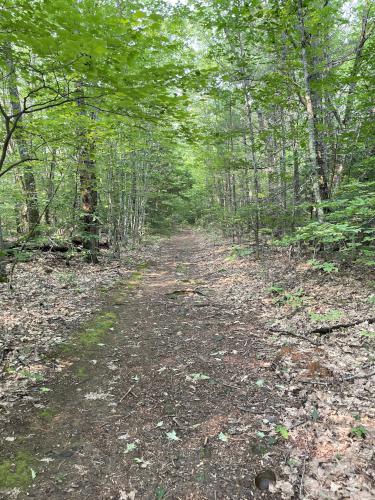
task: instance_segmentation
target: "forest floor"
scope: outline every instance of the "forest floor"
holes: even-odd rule
[[[74,261],[68,271],[44,260],[18,265],[12,293],[2,284],[0,291],[3,348],[0,353],[3,370],[0,398],[0,499],[157,499],[343,498],[374,499],[374,470],[375,409],[373,392],[374,372],[374,276],[345,268],[329,274],[313,269],[302,256],[290,257],[286,251],[266,250],[258,261],[252,255],[197,232],[185,231],[144,251],[140,260],[132,266],[108,263],[93,270]],[[330,330],[325,326],[358,324]]]

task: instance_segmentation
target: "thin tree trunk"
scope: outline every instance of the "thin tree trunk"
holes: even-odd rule
[[[47,203],[44,215],[45,221],[47,225],[51,225],[52,221],[51,220],[51,203],[53,199],[54,195],[54,179],[56,164],[56,148],[54,148],[52,152],[52,157],[48,173],[47,186]]]
[[[96,168],[96,164],[94,158],[95,143],[89,136],[87,130],[80,130],[79,135],[78,169],[79,169],[80,187],[81,198],[83,215],[81,219],[82,225],[83,246],[87,251],[87,261],[94,264],[98,263],[99,241],[99,229],[97,215],[98,195],[97,191]],[[77,103],[80,110],[80,115],[85,115],[86,111],[84,107],[83,94],[82,88],[80,88],[81,93],[81,97],[77,99]],[[92,120],[95,117],[91,116]]]
[[[320,205],[322,201],[322,199],[319,182],[319,167],[317,155],[316,119],[313,104],[311,88],[310,84],[311,76],[309,69],[308,59],[306,47],[307,47],[307,38],[305,28],[303,8],[302,0],[298,0],[298,13],[301,36],[301,56],[303,65],[305,92],[306,107],[308,122],[309,148],[312,176],[312,188],[315,201],[317,205],[317,218],[321,224],[324,220],[324,212]]]
[[[28,231],[34,235],[38,234],[38,226],[40,222],[38,203],[38,199],[34,174],[31,166],[24,162],[23,167],[23,182],[27,211]],[[12,55],[12,49],[9,43],[5,45],[4,51],[7,65],[9,70],[8,87],[11,107],[13,115],[17,115],[22,112],[15,68]],[[22,136],[22,131],[14,136],[14,141],[19,152],[20,159],[24,160],[30,157],[28,153],[28,146],[25,140]],[[23,120],[22,114],[18,121],[18,125],[21,127]]]
[[[298,221],[300,209],[299,210],[300,198],[300,182],[299,161],[298,152],[296,148],[296,143],[293,150],[293,230],[296,226],[296,221]]]
[[[253,123],[252,116],[252,112],[249,93],[245,81],[244,83],[244,89],[249,131],[250,148],[253,171],[254,199],[255,212],[254,217],[254,233],[256,252],[256,258],[258,259],[260,255],[260,245],[259,236],[260,224],[259,201],[259,196],[260,188],[259,181],[258,162],[255,149],[255,143]]]
[[[7,271],[6,273],[5,254],[5,247],[3,237],[2,223],[1,214],[0,215],[0,283],[8,282]]]

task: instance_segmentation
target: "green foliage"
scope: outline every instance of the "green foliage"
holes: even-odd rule
[[[35,372],[31,372],[28,370],[25,369],[20,371],[20,376],[31,380],[34,382],[38,382],[43,381],[45,380],[43,375],[41,373]]]
[[[297,241],[311,244],[316,247],[322,244],[329,249],[338,247],[344,254],[356,255],[358,262],[369,266],[373,265],[375,254],[374,246],[375,240],[375,229],[372,222],[375,218],[375,181],[365,182],[354,181],[344,185],[333,199],[323,204],[322,207],[328,210],[325,223],[313,222],[298,229],[294,237],[290,241]]]
[[[358,425],[353,427],[350,429],[350,436],[355,438],[364,439],[365,439],[368,433],[367,429],[362,425]]]
[[[310,319],[315,322],[322,322],[335,321],[341,318],[343,314],[341,311],[335,310],[331,310],[326,313],[322,314],[321,313],[309,312]]]
[[[221,432],[218,435],[218,439],[223,442],[228,442],[229,440],[229,435],[225,433]]]
[[[288,429],[284,426],[280,424],[278,424],[275,429],[278,434],[284,439],[287,440],[289,437],[289,433]]]
[[[147,234],[169,234],[176,226],[197,223],[220,230],[235,243],[255,239],[260,247],[275,242],[316,251],[339,251],[342,258],[366,266],[375,266],[375,170],[371,108],[374,42],[367,31],[360,51],[354,50],[352,58],[336,59],[342,46],[357,47],[362,28],[367,5],[365,0],[344,9],[341,1],[322,6],[309,1],[303,10],[307,50],[304,62],[300,36],[284,36],[301,24],[299,11],[286,1],[277,5],[257,2],[250,5],[222,0],[207,5],[203,0],[193,0],[189,8],[176,2],[144,2],[139,0],[101,2],[66,0],[4,0],[0,24],[0,71],[4,84],[0,92],[4,110],[0,117],[4,163],[0,165],[0,215],[5,239],[42,236],[55,241],[79,236],[85,247],[80,255],[89,259],[96,244],[107,240],[115,257],[120,256],[122,244],[136,244]],[[305,66],[315,102],[319,103],[310,127],[305,105]],[[336,264],[313,260],[312,268],[327,273],[336,272]],[[228,260],[246,257],[253,251],[241,245],[233,248]],[[29,233],[31,204],[40,214],[35,233]],[[14,129],[7,124],[11,107],[21,105],[19,120],[11,118]],[[283,302],[299,306],[302,297],[283,294]],[[15,257],[19,262],[31,259],[34,255],[23,252]],[[18,162],[20,150],[32,160]],[[312,130],[318,147],[311,152]],[[315,172],[314,157],[321,172]]]
[[[363,330],[359,332],[359,336],[367,338],[371,340],[375,340],[375,332],[371,332],[367,330]]]
[[[268,292],[274,295],[278,295],[284,293],[284,288],[278,285],[273,285],[267,289]]]
[[[314,422],[317,422],[319,420],[320,416],[319,412],[317,408],[313,408],[313,409],[310,414],[311,418]]]
[[[77,277],[75,273],[73,272],[60,272],[62,273],[58,273],[57,278],[60,283],[68,285],[74,285],[77,281]]]
[[[209,376],[201,373],[192,373],[188,375],[187,374],[186,378],[189,382],[190,381],[194,382],[208,380],[211,378]]]
[[[279,305],[288,305],[294,308],[299,307],[303,305],[303,298],[305,294],[304,289],[299,289],[293,292],[289,292],[285,291],[282,287],[277,285],[273,285],[267,289],[269,293],[275,296],[274,302]]]
[[[337,272],[338,270],[337,266],[333,263],[329,262],[321,262],[315,259],[308,260],[308,264],[315,270],[321,270],[329,274],[333,272]]]
[[[157,500],[161,500],[165,497],[167,493],[167,489],[162,486],[158,486],[155,491],[155,499]]]
[[[233,246],[230,253],[228,257],[226,257],[226,260],[231,261],[233,261],[239,258],[245,257],[253,254],[255,250],[248,248],[244,248],[238,245],[234,245],[236,246]]]

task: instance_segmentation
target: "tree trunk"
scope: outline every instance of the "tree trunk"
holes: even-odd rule
[[[98,199],[96,173],[96,164],[94,158],[95,143],[89,135],[87,129],[81,129],[79,132],[78,168],[79,172],[81,201],[83,214],[81,218],[82,228],[83,245],[87,253],[87,261],[94,264],[98,263],[99,241],[99,229],[97,217],[97,209]],[[77,99],[77,103],[80,110],[80,115],[86,115],[86,111],[84,107],[83,91],[80,85],[81,97]],[[94,115],[90,117],[94,120]]]
[[[83,236],[83,245],[87,252],[87,261],[94,264],[98,263],[98,225],[96,215],[98,197],[97,196],[95,162],[92,157],[93,153],[93,145],[87,141],[81,148],[79,155],[80,181],[80,187],[83,215],[82,214]]]
[[[306,107],[308,123],[309,146],[310,160],[311,164],[312,184],[314,198],[317,205],[317,215],[318,221],[322,223],[324,220],[324,212],[320,205],[322,201],[321,190],[320,184],[323,180],[319,170],[319,165],[317,153],[318,149],[316,130],[316,118],[310,82],[311,78],[306,47],[307,47],[307,37],[305,27],[302,0],[298,0],[298,9],[299,25],[301,36],[301,57],[303,65],[305,92]]]
[[[260,243],[259,239],[260,221],[259,200],[259,196],[260,186],[259,179],[258,162],[256,154],[254,132],[252,116],[252,112],[249,93],[245,81],[244,84],[244,90],[249,132],[250,148],[253,171],[254,199],[255,212],[254,217],[254,234],[255,242],[256,258],[258,259],[260,255]]]
[[[51,214],[51,204],[53,200],[54,194],[54,179],[56,163],[56,148],[54,148],[52,152],[52,157],[49,170],[47,173],[48,177],[47,182],[47,204],[45,208],[44,218],[47,225],[52,225]]]
[[[299,164],[299,160],[297,146],[295,143],[293,151],[293,218],[292,222],[293,226],[293,230],[294,230],[298,221],[300,210],[299,206],[300,202],[300,179]]]
[[[5,248],[3,238],[2,222],[1,215],[0,213],[0,283],[4,283],[8,282],[8,279],[6,271],[5,258]]]
[[[28,229],[31,235],[37,235],[38,231],[38,226],[40,222],[38,203],[38,199],[34,174],[31,166],[25,163],[23,167],[23,182],[27,211],[27,215]],[[9,95],[13,115],[18,115],[22,113],[16,73],[12,55],[12,49],[10,44],[6,44],[5,49],[6,62],[9,70],[8,85]],[[22,131],[13,137],[16,144],[21,160],[29,158],[27,141],[22,137]],[[22,126],[23,117],[21,116],[18,121],[18,125]]]

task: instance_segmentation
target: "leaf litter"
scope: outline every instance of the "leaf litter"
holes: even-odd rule
[[[225,498],[246,498],[257,495],[256,477],[264,471],[271,471],[266,498],[373,498],[375,413],[373,395],[374,371],[374,323],[364,321],[374,315],[374,305],[368,300],[373,293],[373,276],[367,274],[365,282],[359,269],[340,269],[328,275],[307,265],[304,256],[291,257],[283,250],[266,249],[259,262],[251,253],[240,258],[225,260],[231,249],[227,242],[188,232],[173,238],[150,256],[155,263],[141,290],[124,309],[124,319],[120,326],[126,338],[95,353],[97,364],[89,363],[97,378],[83,382],[79,388],[90,401],[85,418],[90,423],[79,453],[69,451],[62,453],[72,457],[61,462],[59,452],[49,457],[42,448],[40,460],[51,458],[42,470],[34,469],[39,496],[45,494],[49,478],[58,467],[67,479],[54,486],[59,491],[69,490],[73,483],[75,493],[98,497],[99,492],[110,498],[151,498],[160,487],[171,498],[212,498],[213,491]],[[5,306],[13,313],[6,330],[17,347],[10,355],[7,364],[14,363],[16,375],[25,368],[13,353],[24,357],[29,373],[43,373],[43,363],[24,344],[42,345],[44,326],[50,324],[42,313],[40,323],[31,314],[26,322],[25,309],[8,304],[6,295]],[[5,381],[13,380],[4,393],[15,408],[21,393],[24,407],[38,381],[33,377],[22,377],[9,373]],[[192,282],[198,277],[205,283],[205,294],[180,293],[171,301],[168,295],[178,288],[181,277]],[[72,432],[70,422],[76,411],[76,403],[67,402],[67,408],[53,422],[66,432]],[[82,312],[80,301],[64,298],[64,290],[59,298],[73,325]],[[48,381],[49,393],[40,393],[42,407],[58,399],[58,386]],[[319,327],[354,323],[363,320],[355,326],[339,328],[322,335],[308,333]],[[46,327],[47,336],[62,338],[63,321],[59,320],[54,328]],[[26,289],[35,271],[22,269]],[[121,266],[109,272],[112,277],[128,273]],[[68,360],[59,371],[69,373],[75,362]],[[95,300],[86,299],[83,309],[95,307]],[[106,466],[108,454],[115,457],[117,452],[121,457]],[[38,292],[43,301],[49,291],[46,286]],[[26,294],[16,299],[27,309]],[[131,436],[125,446],[119,436]],[[134,350],[142,350],[142,359],[137,359]],[[111,481],[96,480],[104,473]],[[82,483],[80,470],[89,481]],[[44,351],[54,345],[47,340]],[[8,423],[8,436],[14,435]],[[191,384],[181,384],[181,377]]]

